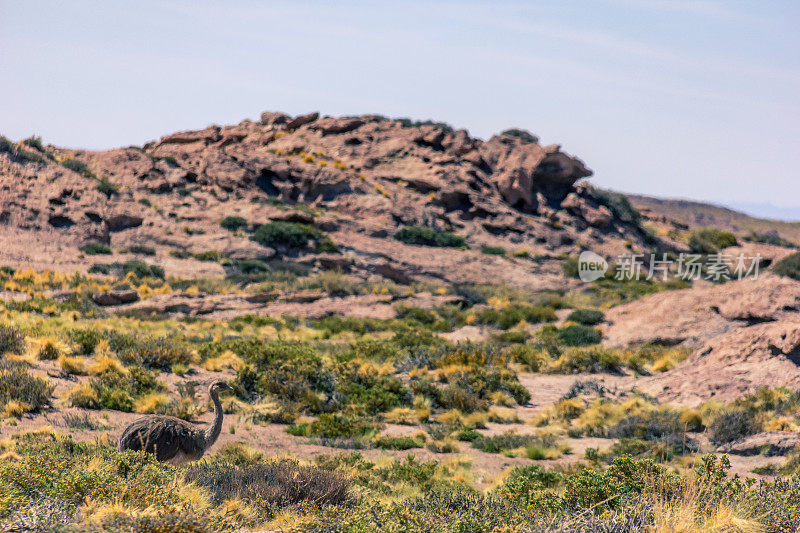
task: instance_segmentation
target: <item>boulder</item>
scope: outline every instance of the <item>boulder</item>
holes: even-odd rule
[[[262,292],[244,295],[244,300],[250,303],[260,303],[258,304],[268,303],[276,300],[281,294],[277,291],[270,291],[266,292]]]
[[[404,284],[408,284],[413,281],[410,275],[404,270],[388,262],[384,262],[373,266],[373,272],[398,283]]]
[[[306,290],[287,294],[280,297],[280,301],[287,303],[310,303],[325,297],[327,295],[321,291],[313,290]]]
[[[109,231],[113,232],[117,232],[136,227],[141,226],[143,222],[143,217],[127,214],[117,214],[111,216],[106,219],[106,224]]]
[[[224,249],[224,255],[235,261],[256,260],[265,260],[275,256],[275,250],[269,247],[263,246],[249,240],[242,240],[231,244]]]
[[[313,112],[306,114],[297,116],[286,123],[286,128],[290,130],[296,129],[302,126],[313,122],[317,120],[319,116],[319,112]]]
[[[201,141],[205,143],[217,142],[221,139],[220,128],[216,126],[212,126],[203,130],[180,132],[163,137],[161,139],[158,144],[160,145],[169,144],[188,144]]]
[[[288,122],[290,117],[286,114],[281,112],[276,112],[266,111],[261,113],[260,120],[261,125],[277,125],[284,124]]]
[[[332,134],[339,134],[351,132],[364,124],[364,120],[357,118],[344,117],[340,118],[327,117],[316,121],[311,128],[319,131],[325,135]]]
[[[137,291],[132,289],[117,289],[108,291],[95,293],[92,295],[92,299],[95,304],[102,306],[113,306],[133,303],[139,300],[139,295]]]
[[[351,258],[336,254],[331,254],[327,253],[317,255],[315,259],[316,263],[324,270],[335,270],[348,271],[354,261]]]

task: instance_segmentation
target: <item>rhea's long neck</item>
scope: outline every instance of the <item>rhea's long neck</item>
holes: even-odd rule
[[[214,404],[215,412],[215,416],[213,424],[205,433],[205,445],[206,449],[211,447],[215,443],[221,432],[223,419],[223,410],[220,401],[216,392],[209,394]]]

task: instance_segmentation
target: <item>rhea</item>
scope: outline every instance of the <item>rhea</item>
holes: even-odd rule
[[[209,395],[214,405],[215,415],[213,423],[208,429],[204,430],[193,424],[175,417],[160,415],[151,415],[137,419],[125,429],[119,440],[119,450],[144,451],[155,455],[158,461],[179,465],[186,462],[199,460],[216,441],[222,429],[223,413],[219,397],[220,392],[232,389],[225,381],[219,380],[212,383],[209,388]]]

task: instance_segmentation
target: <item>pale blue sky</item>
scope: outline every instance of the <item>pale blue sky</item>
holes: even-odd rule
[[[142,143],[173,131],[256,118],[264,109],[298,113],[314,110],[330,115],[371,113],[446,121],[482,137],[513,126],[530,129],[546,143],[561,143],[566,151],[582,157],[595,172],[594,183],[623,191],[742,204],[800,205],[800,1],[631,0],[438,2],[250,1],[25,2],[0,0],[0,133],[17,140],[35,133],[54,144],[96,149]]]

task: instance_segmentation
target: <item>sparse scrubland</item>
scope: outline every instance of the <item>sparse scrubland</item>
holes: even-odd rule
[[[699,228],[635,209],[625,196],[580,182],[592,173],[582,162],[519,128],[482,140],[442,123],[368,115],[338,118],[265,112],[260,120],[169,135],[145,146],[98,152],[58,148],[33,137],[17,143],[1,137],[0,239],[4,249],[0,279],[0,531],[216,532],[221,531],[408,532],[571,531],[796,531],[800,525],[800,454],[792,449],[800,430],[797,361],[800,261],[790,248],[795,237],[759,224],[742,233],[730,224]],[[205,393],[208,383],[222,378],[233,388],[221,401],[225,417],[221,437],[199,463],[171,467],[139,453],[117,451],[116,441],[125,426],[141,415],[166,414],[207,427],[213,408]],[[631,279],[615,279],[624,254],[676,258],[681,254],[727,254],[733,246],[763,257],[764,279],[729,283],[646,275],[649,262]],[[591,283],[579,281],[578,254],[588,249],[610,260],[606,275]],[[689,368],[712,360],[710,373],[736,372],[734,383],[710,382]],[[696,402],[671,401],[698,393]],[[748,345],[746,357],[730,346]]]
[[[420,307],[398,303],[395,319],[240,315],[229,320],[193,320],[162,316],[131,318],[112,316],[92,303],[91,294],[114,287],[131,287],[144,299],[194,286],[206,291],[320,290],[332,295],[371,294],[410,295],[436,287],[359,281],[334,271],[305,275],[265,264],[264,270],[232,273],[225,279],[190,282],[158,275],[148,268],[109,271],[114,278],[2,269],[2,287],[31,296],[26,301],[5,301],[0,330],[0,406],[7,427],[0,442],[0,519],[11,527],[50,531],[225,531],[274,529],[305,531],[608,531],[677,530],[790,531],[800,525],[800,496],[795,478],[748,480],[730,476],[727,457],[704,453],[712,448],[764,430],[797,430],[798,394],[787,389],[764,389],[727,404],[709,402],[695,409],[660,404],[644,393],[603,385],[603,375],[624,379],[657,374],[672,368],[688,355],[687,349],[647,344],[620,349],[601,346],[604,311],[591,303],[596,286],[579,293],[526,293],[502,286],[443,288],[444,292],[468,295],[461,303]],[[203,462],[180,467],[159,464],[146,455],[115,450],[121,413],[162,413],[198,422],[209,409],[193,380],[194,375],[225,375],[236,392],[224,401],[229,440],[218,445]],[[256,428],[270,429],[297,443],[320,446],[323,453],[307,454],[300,448],[267,454],[256,440],[236,440]],[[538,380],[578,373],[560,396],[531,410]],[[448,341],[447,334],[473,324],[495,332],[488,341]],[[784,465],[760,467],[768,475],[795,475],[792,458]],[[630,287],[598,281],[627,300]],[[51,299],[49,293],[71,290],[69,298]],[[500,457],[513,462],[508,467],[493,466]],[[602,446],[581,446],[585,438]]]

